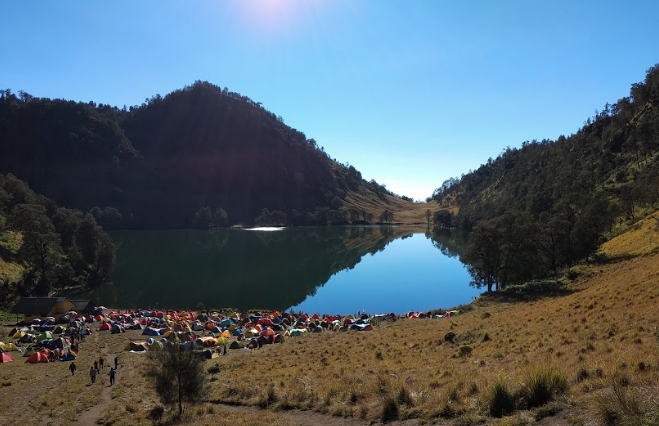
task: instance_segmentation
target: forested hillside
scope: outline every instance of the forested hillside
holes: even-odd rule
[[[464,259],[470,263],[474,284],[497,288],[544,276],[560,268],[591,257],[616,226],[633,221],[656,209],[659,197],[659,65],[649,69],[644,82],[632,85],[630,95],[598,111],[573,135],[560,137],[555,141],[548,140],[525,142],[520,149],[507,149],[498,157],[470,173],[448,181],[435,191],[433,198],[444,207],[459,206],[459,212],[454,216],[444,213],[435,216],[438,226],[456,226],[473,230],[470,245]]]
[[[93,216],[57,206],[53,201],[32,191],[26,183],[9,174],[0,176],[0,308],[4,308],[13,304],[18,296],[46,296],[58,289],[74,286],[95,286],[104,281],[113,270],[115,261],[115,248],[111,237],[98,226]]]
[[[356,193],[378,202],[384,211],[392,194],[374,181],[366,182],[355,168],[339,164],[302,133],[285,125],[282,119],[248,98],[205,82],[197,83],[163,97],[156,95],[139,106],[120,109],[108,105],[36,98],[23,92],[17,96],[6,90],[0,94],[0,172],[10,172],[25,180],[39,192],[66,206],[92,212],[100,224],[114,228],[155,228],[224,226],[230,224],[325,224],[369,221],[375,214],[364,211],[351,211],[343,203],[349,193]]]

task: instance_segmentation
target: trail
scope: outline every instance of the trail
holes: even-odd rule
[[[101,372],[97,374],[96,383],[92,386],[102,386],[102,390],[97,404],[90,408],[78,414],[75,425],[78,426],[87,426],[97,424],[97,421],[105,409],[108,408],[112,401],[111,394],[111,387],[109,384],[109,377],[107,377],[106,367],[110,366],[106,365]],[[104,359],[107,359],[108,350],[106,346],[101,349],[101,353]],[[114,379],[118,380],[120,376],[119,368]],[[99,333],[95,333],[95,342],[98,342]]]
[[[315,426],[319,425],[328,426],[357,426],[372,425],[372,421],[363,420],[355,418],[349,418],[337,417],[312,411],[304,411],[292,410],[288,411],[277,412],[288,422],[283,423],[293,426]],[[230,412],[256,412],[263,411],[259,407],[238,406],[219,403],[218,405],[222,410]],[[419,419],[411,419],[402,421],[391,421],[387,422],[387,426],[410,426],[419,424]],[[435,423],[438,426],[442,425]]]

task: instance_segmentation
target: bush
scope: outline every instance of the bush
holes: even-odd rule
[[[467,345],[462,345],[459,350],[460,352],[460,356],[463,357],[467,357],[470,355],[471,355],[473,349],[471,346]]]
[[[399,416],[399,411],[398,406],[394,398],[388,397],[384,401],[381,418],[381,422],[384,423],[394,420],[398,420]]]
[[[515,408],[513,397],[507,386],[503,380],[498,379],[490,391],[489,398],[489,408],[490,414],[494,417],[502,417],[513,412]]]
[[[529,377],[522,396],[524,401],[529,408],[538,407],[543,405],[551,401],[557,396],[565,392],[568,388],[568,382],[565,376],[560,372],[553,368],[540,369],[536,371]]]
[[[163,416],[164,412],[164,407],[162,406],[157,406],[152,408],[149,412],[147,416],[148,419],[154,421],[154,422],[159,421],[160,421]]]
[[[456,336],[457,335],[453,332],[449,332],[445,334],[444,339],[444,340],[449,342],[453,342]]]

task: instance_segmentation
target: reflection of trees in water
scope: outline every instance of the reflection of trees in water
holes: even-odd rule
[[[398,238],[410,236],[415,230],[394,227],[341,227],[296,228],[268,232],[225,229],[210,230],[146,231],[118,231],[112,234],[115,240],[121,241],[114,287],[98,293],[98,302],[129,308],[155,308],[157,301],[160,308],[195,308],[200,302],[210,308],[234,307],[240,309],[285,309],[300,303],[341,270],[354,268],[366,254],[374,254],[385,249],[388,244]]]
[[[431,232],[425,232],[426,238],[430,239],[435,247],[441,251],[443,255],[453,258],[460,256],[464,253],[468,244],[469,234],[468,232],[451,229],[436,229]]]

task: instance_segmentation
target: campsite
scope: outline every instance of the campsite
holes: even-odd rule
[[[579,265],[573,269],[578,278],[566,282],[562,293],[532,292],[507,297],[481,297],[455,315],[434,319],[413,313],[408,318],[378,319],[372,331],[324,331],[285,336],[280,344],[263,344],[260,349],[227,350],[227,356],[212,351],[204,364],[209,377],[204,403],[189,407],[179,424],[309,424],[306,416],[323,416],[327,424],[399,423],[404,424],[522,424],[569,425],[602,424],[603,416],[654,416],[659,385],[659,340],[656,304],[659,269],[653,220],[648,219],[605,244],[602,251],[612,260],[608,263]],[[81,343],[76,362],[80,370],[72,377],[66,361],[26,364],[16,351],[5,352],[16,361],[0,364],[0,394],[7,410],[2,410],[2,425],[13,419],[23,424],[79,424],[90,415],[100,424],[155,424],[148,416],[160,403],[144,373],[149,351],[133,351],[130,344],[166,338],[142,334],[147,327],[116,332],[99,329],[103,321],[91,323],[92,334]],[[500,382],[521,398],[528,392],[529,378],[538,372],[549,374],[564,385],[545,404],[521,406],[500,418],[491,414],[488,401],[492,387]],[[93,387],[85,371],[101,355],[108,365],[116,355],[120,359],[116,385],[108,387],[108,376],[102,374]],[[201,326],[202,341],[224,338],[198,317],[189,328]],[[155,314],[138,320],[156,325],[167,320],[165,312]],[[8,335],[14,325],[2,325],[2,342],[15,342]],[[267,327],[265,318],[252,318],[255,331]],[[107,310],[107,317],[127,318],[126,312]],[[247,342],[249,338],[239,340],[233,334],[228,341]],[[199,345],[202,350],[219,347]],[[623,405],[633,400],[636,406]]]

